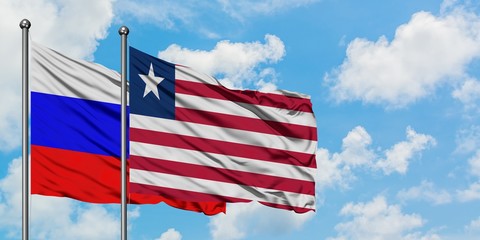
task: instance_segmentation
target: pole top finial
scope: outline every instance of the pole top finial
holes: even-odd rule
[[[31,26],[31,24],[29,20],[28,19],[25,19],[21,20],[21,21],[19,25],[21,29],[27,28],[28,30]]]
[[[120,27],[119,31],[118,31],[120,35],[128,35],[129,33],[129,29],[127,28],[129,27],[124,26]]]

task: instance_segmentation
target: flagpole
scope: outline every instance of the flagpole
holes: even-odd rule
[[[119,30],[119,33],[121,37],[121,240],[127,240],[127,161],[126,157],[127,153],[127,139],[126,135],[127,127],[127,82],[126,78],[127,72],[127,37],[129,30],[126,26],[122,26]]]
[[[29,155],[28,153],[29,141],[28,127],[29,123],[28,121],[29,99],[29,44],[28,37],[31,24],[28,19],[22,19],[19,25],[22,30],[22,240],[29,240],[29,211],[30,201],[29,197],[30,193],[29,184],[29,178],[30,168],[28,159]]]

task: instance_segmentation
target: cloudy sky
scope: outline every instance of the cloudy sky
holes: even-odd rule
[[[129,206],[129,239],[181,240],[302,239],[479,239],[480,229],[480,3],[467,0],[378,1],[334,0],[244,0],[181,1],[151,0],[1,0],[0,5],[0,84],[0,239],[19,239],[21,230],[21,150],[20,146],[21,70],[21,31],[18,25],[21,19],[28,18],[32,22],[31,39],[75,58],[92,60],[118,71],[120,63],[118,27],[126,24],[130,29],[129,44],[149,54],[192,67],[215,76],[229,87],[260,90],[283,89],[311,95],[318,126],[317,212],[300,215],[267,207],[254,203],[228,205],[227,214],[211,217],[171,208],[163,204],[148,206]],[[34,239],[119,239],[119,206],[87,204],[64,198],[32,196],[31,233]]]

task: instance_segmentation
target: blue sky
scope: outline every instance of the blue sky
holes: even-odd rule
[[[311,95],[318,126],[317,177],[317,212],[300,215],[255,204],[228,204],[228,214],[211,217],[171,208],[163,204],[148,206],[129,206],[130,239],[188,240],[193,239],[233,240],[250,239],[478,239],[480,235],[480,24],[480,6],[476,1],[444,0],[405,1],[303,0],[216,1],[92,0],[85,1],[63,0],[2,0],[0,4],[0,25],[1,29],[0,114],[0,239],[19,239],[21,227],[20,182],[21,31],[18,24],[23,17],[32,21],[31,36],[32,40],[76,58],[92,60],[119,71],[120,41],[117,31],[121,25],[130,27],[129,44],[152,55],[193,67],[215,76],[229,87],[268,90],[278,88]],[[119,239],[119,206],[88,204],[62,198],[32,196],[32,231],[33,239]]]

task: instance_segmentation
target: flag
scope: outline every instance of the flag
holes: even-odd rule
[[[277,208],[292,210],[299,213],[315,210],[315,180],[316,162],[315,155],[317,142],[316,123],[309,97],[301,94],[282,91],[267,93],[256,91],[227,89],[212,77],[195,71],[186,66],[176,65],[148,55],[130,46],[130,188],[132,192],[164,196],[173,199],[188,201],[246,202],[257,201],[265,205]]]
[[[66,197],[93,203],[120,203],[121,152],[120,119],[121,114],[120,97],[120,75],[114,71],[94,63],[69,58],[59,53],[32,42],[31,88],[31,194]],[[129,203],[143,204],[148,203],[158,203],[163,201],[172,206],[184,209],[204,212],[210,215],[225,211],[225,203],[203,203],[174,200],[157,196],[149,196],[127,193]]]

